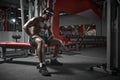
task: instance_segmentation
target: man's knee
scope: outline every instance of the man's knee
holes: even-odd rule
[[[60,40],[57,40],[57,42],[60,46],[62,44]]]
[[[44,44],[45,43],[43,39],[37,38],[36,40],[37,44]]]

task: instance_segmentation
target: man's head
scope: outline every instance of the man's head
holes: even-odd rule
[[[54,14],[53,9],[49,8],[47,8],[43,10],[43,14],[49,14],[53,15]]]
[[[46,19],[50,18],[54,13],[53,14],[53,9],[49,8],[47,8],[43,10],[43,17]]]

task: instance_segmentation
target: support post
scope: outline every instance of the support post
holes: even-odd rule
[[[23,29],[24,21],[24,9],[23,0],[20,0],[21,13],[21,20],[22,24],[21,22],[22,26],[22,34],[23,42],[25,42],[25,33]]]

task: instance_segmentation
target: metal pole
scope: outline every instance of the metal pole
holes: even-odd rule
[[[110,64],[111,60],[111,0],[107,0],[107,71],[110,72],[111,72],[110,68],[111,62]]]
[[[35,15],[33,16],[37,17],[38,15],[38,0],[35,0],[34,4],[35,10]]]
[[[49,7],[49,0],[47,0],[47,7]]]
[[[23,28],[24,22],[24,9],[23,0],[20,0],[21,13],[21,22]],[[25,33],[22,27],[22,34],[23,42],[25,42]]]
[[[31,0],[29,0],[29,13],[28,11],[29,15],[29,19],[33,18],[32,17],[32,4]]]
[[[119,7],[117,7],[117,12],[116,23],[116,27],[115,25],[116,29],[116,35],[115,33],[116,37],[116,42],[115,40],[116,44],[115,42],[116,46],[116,66],[115,64],[116,68],[119,68],[119,60],[118,47],[118,39],[119,37],[118,32],[119,20]]]

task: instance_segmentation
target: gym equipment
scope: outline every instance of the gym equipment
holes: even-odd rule
[[[5,62],[7,59],[11,60],[15,57],[11,56],[7,56],[6,53],[7,55],[7,49],[24,49],[22,50],[29,49],[34,49],[36,48],[32,46],[28,43],[20,42],[0,42],[0,46],[2,49],[1,59],[2,58],[3,58]],[[46,50],[48,48],[48,45],[46,44],[44,46]],[[53,48],[55,47],[53,46],[49,46]],[[27,55],[27,52],[25,52],[25,55]],[[48,50],[45,51],[47,51],[48,54]]]
[[[75,46],[77,51],[78,49],[79,51],[79,47],[81,46],[81,43],[83,39],[84,38],[79,35],[66,35],[66,39],[67,37],[69,41],[66,43],[66,46],[71,46],[71,47]]]

